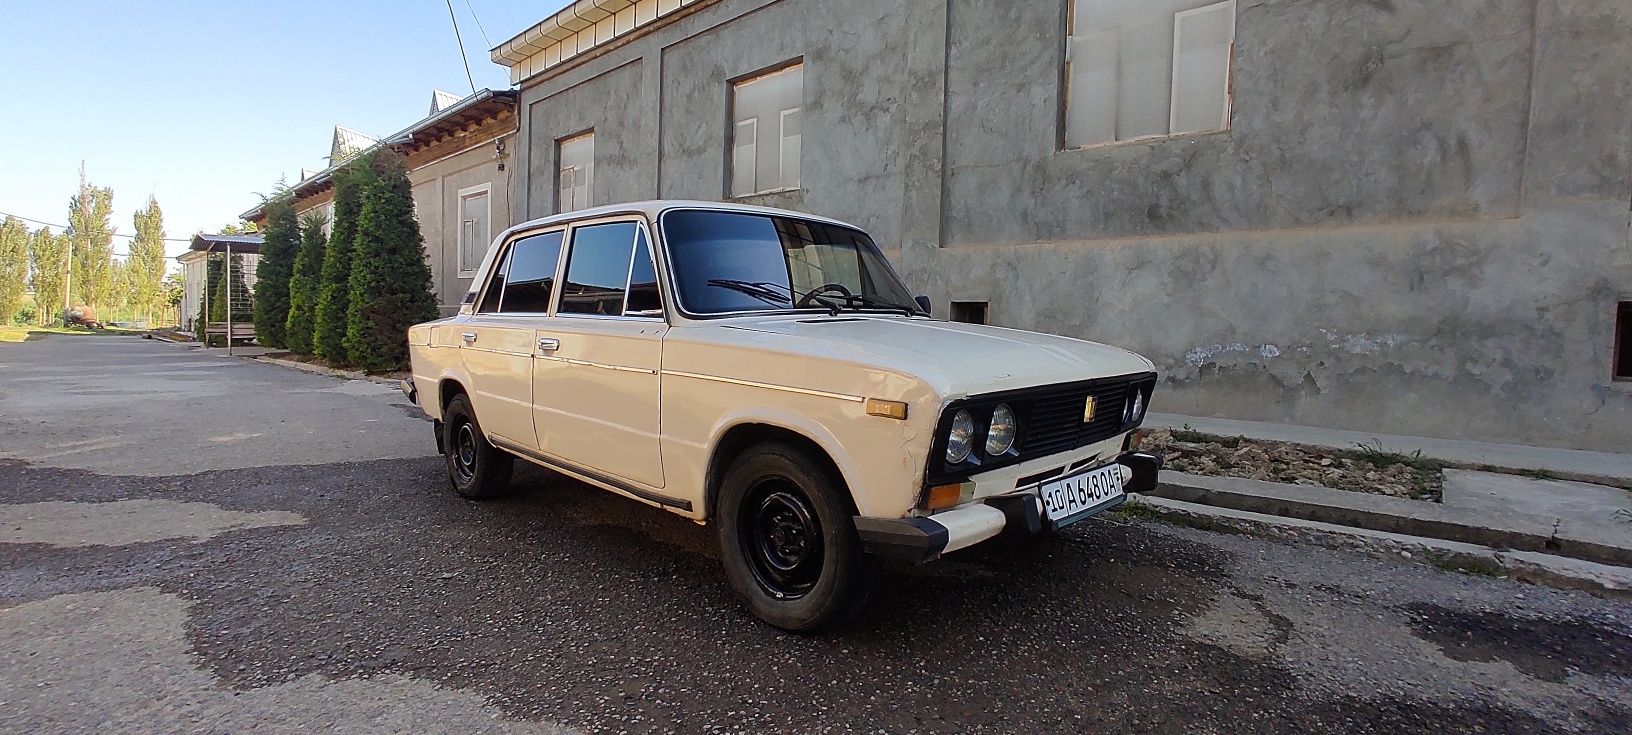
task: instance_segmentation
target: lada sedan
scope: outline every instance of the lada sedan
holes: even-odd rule
[[[715,527],[726,577],[754,614],[774,626],[804,633],[840,623],[863,606],[884,556],[919,564],[997,537],[1042,535],[1102,512],[1154,485],[1161,462],[1132,445],[1157,380],[1151,362],[1123,349],[1060,336],[934,319],[927,299],[913,296],[865,231],[835,220],[787,211],[704,202],[661,201],[608,206],[528,222],[505,231],[489,249],[458,315],[410,328],[412,376],[403,389],[431,417],[453,489],[471,499],[504,493],[516,458]]]

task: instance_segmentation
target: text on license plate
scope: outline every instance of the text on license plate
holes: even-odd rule
[[[1040,489],[1040,496],[1044,504],[1047,517],[1052,521],[1067,519],[1117,499],[1124,495],[1121,466],[1113,463],[1086,471],[1080,474],[1044,483]]]

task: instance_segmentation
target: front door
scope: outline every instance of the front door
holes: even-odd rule
[[[553,294],[564,233],[560,231],[530,234],[506,244],[507,250],[499,255],[494,274],[480,296],[474,316],[459,326],[462,358],[471,381],[472,407],[484,433],[524,448],[537,448],[533,419],[532,398],[537,329],[549,321],[547,313]]]
[[[533,334],[538,357],[533,371],[534,424],[539,445],[545,453],[591,470],[659,490],[664,484],[659,443],[659,401],[662,342],[667,330],[647,234],[639,220],[622,219],[577,225],[572,229],[555,317]]]

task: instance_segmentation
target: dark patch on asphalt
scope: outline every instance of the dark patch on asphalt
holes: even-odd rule
[[[424,409],[416,405],[405,403],[392,403],[391,405],[399,410],[409,417],[430,423],[434,420],[425,413]]]
[[[1526,619],[1493,612],[1474,612],[1453,610],[1430,604],[1416,604],[1408,607],[1412,627],[1419,637],[1435,644],[1449,657],[1457,661],[1478,662],[1506,661],[1530,676],[1556,683],[1563,682],[1570,673],[1632,675],[1632,637],[1584,622]]]

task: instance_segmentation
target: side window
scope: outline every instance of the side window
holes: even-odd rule
[[[560,312],[564,314],[585,314],[609,316],[623,316],[639,227],[634,222],[618,222],[575,228],[569,254]]]
[[[663,311],[657,277],[646,235],[643,230],[637,230],[635,250],[632,263],[628,295],[625,314],[629,316],[662,316]]]
[[[477,309],[477,313],[498,313],[506,281],[506,276],[514,249],[513,247],[499,255],[495,263],[493,273],[490,278],[488,287]]]
[[[516,241],[512,246],[509,258],[503,295],[498,310],[502,313],[547,313],[553,294],[556,272],[565,233],[557,231],[532,236]]]

